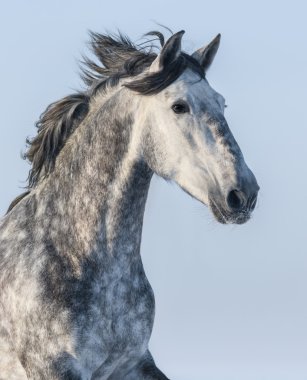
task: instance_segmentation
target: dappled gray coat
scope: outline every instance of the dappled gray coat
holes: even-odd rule
[[[49,106],[37,123],[38,134],[30,143],[26,156],[32,164],[29,179],[28,191],[15,200],[0,224],[0,380],[29,379],[41,380],[64,379],[70,380],[109,379],[116,380],[167,379],[156,366],[148,350],[154,315],[154,296],[144,272],[140,255],[140,246],[144,209],[151,178],[154,172],[168,180],[174,180],[188,193],[210,207],[217,219],[223,223],[243,223],[248,219],[255,204],[258,188],[255,178],[248,168],[223,116],[224,98],[210,87],[204,75],[212,61],[219,43],[219,36],[206,47],[189,56],[181,51],[182,32],[174,34],[165,44],[161,33],[151,33],[159,38],[163,47],[158,55],[147,49],[133,45],[126,37],[113,38],[106,35],[92,34],[92,46],[100,65],[87,60],[83,74],[88,90],[67,97]]]

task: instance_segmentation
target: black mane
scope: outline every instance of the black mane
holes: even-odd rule
[[[101,34],[90,32],[91,40],[90,45],[98,63],[84,56],[82,71],[82,78],[87,87],[85,91],[70,95],[48,106],[36,124],[38,131],[37,135],[31,140],[27,139],[28,147],[23,157],[29,160],[32,166],[28,178],[28,189],[33,188],[52,171],[58,154],[71,134],[78,126],[87,114],[90,97],[100,90],[105,90],[110,86],[116,86],[121,78],[133,77],[141,73],[149,67],[158,54],[154,52],[154,41],[159,40],[162,47],[164,43],[164,37],[162,33],[154,31],[147,34],[152,40],[147,42],[146,47],[142,44],[136,45],[127,37],[120,33],[116,36]],[[179,77],[188,66],[203,77],[203,72],[198,63],[187,54],[182,53],[177,60],[167,65],[161,72],[148,74],[141,79],[129,82],[126,87],[140,94],[147,95],[155,94],[164,89]]]

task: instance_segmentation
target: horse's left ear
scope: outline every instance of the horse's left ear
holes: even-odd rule
[[[221,36],[219,33],[208,45],[204,47],[199,49],[192,54],[192,57],[198,61],[203,68],[205,73],[206,72],[212,63],[219,47]]]
[[[180,31],[171,36],[164,45],[161,51],[157,57],[153,62],[150,67],[149,71],[152,72],[157,72],[163,70],[164,67],[169,64],[176,60],[180,55],[181,53],[181,43],[182,37],[185,32],[184,31]]]

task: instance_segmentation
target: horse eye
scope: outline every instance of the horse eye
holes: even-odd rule
[[[184,102],[179,102],[181,103],[176,103],[172,106],[172,110],[177,114],[180,114],[189,112],[189,108],[188,104]]]

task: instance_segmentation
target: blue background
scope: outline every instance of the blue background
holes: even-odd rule
[[[10,1],[2,2],[0,30],[1,137],[0,142],[0,210],[3,215],[11,200],[22,191],[29,167],[19,156],[25,148],[25,137],[35,135],[34,123],[48,104],[80,88],[77,60],[87,51],[88,29],[100,32],[121,30],[136,40],[144,33],[157,27],[155,21],[169,26],[174,32],[185,28],[184,47],[188,53],[207,43],[218,33],[222,34],[221,48],[207,77],[213,87],[225,96],[227,104],[226,117],[248,163],[255,173],[261,188],[258,205],[250,222],[242,226],[222,226],[217,224],[207,209],[177,188],[155,177],[152,183],[145,218],[142,251],[145,268],[156,295],[156,319],[150,347],[160,368],[173,380],[307,380],[307,307],[306,303],[307,267],[306,233],[307,217],[306,141],[307,137],[306,108],[307,69],[306,28],[307,3],[303,1],[195,1],[83,1]]]

